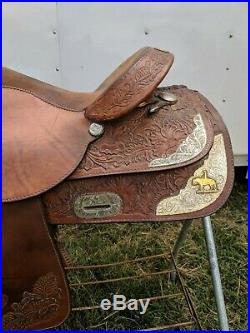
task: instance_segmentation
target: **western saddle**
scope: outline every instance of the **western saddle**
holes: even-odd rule
[[[231,191],[233,183],[233,157],[229,135],[221,118],[209,101],[196,91],[191,90],[184,86],[156,88],[168,72],[173,62],[173,54],[155,48],[145,47],[134,54],[121,65],[92,93],[71,92],[52,86],[9,69],[3,68],[2,90],[3,100],[3,186],[2,191],[3,215],[3,329],[8,330],[40,330],[59,326],[67,317],[70,310],[70,298],[61,257],[51,226],[65,224],[160,221],[170,221],[196,218],[212,214],[225,203]]]

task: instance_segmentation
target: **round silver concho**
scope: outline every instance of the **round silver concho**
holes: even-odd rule
[[[101,136],[104,132],[104,126],[100,124],[96,123],[92,123],[89,128],[89,132],[92,136],[97,137]]]

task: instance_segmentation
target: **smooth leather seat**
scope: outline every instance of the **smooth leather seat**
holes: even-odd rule
[[[2,77],[3,87],[8,88],[15,89],[29,93],[39,98],[44,101],[53,105],[60,108],[71,111],[82,111],[89,105],[90,105],[95,97],[95,93],[73,92],[65,90],[60,88],[41,81],[7,68],[2,68]]]

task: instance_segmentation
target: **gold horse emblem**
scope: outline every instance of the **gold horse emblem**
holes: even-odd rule
[[[208,174],[207,170],[203,170],[200,177],[196,177],[192,179],[192,185],[194,186],[198,186],[196,193],[214,193],[218,192],[217,182],[214,179],[209,177]]]

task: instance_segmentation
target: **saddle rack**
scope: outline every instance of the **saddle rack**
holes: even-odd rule
[[[202,330],[200,322],[188,289],[181,274],[181,270],[177,267],[173,253],[170,248],[169,252],[127,260],[105,264],[64,266],[65,271],[70,275],[70,272],[92,270],[108,269],[119,266],[127,265],[131,265],[141,262],[157,260],[161,258],[165,259],[168,264],[168,269],[135,275],[123,277],[113,278],[102,280],[92,280],[84,282],[69,283],[70,290],[73,291],[79,288],[90,286],[95,287],[105,284],[121,283],[125,281],[131,281],[149,279],[161,276],[166,277],[174,283],[178,290],[176,290],[172,293],[163,294],[148,296],[140,299],[145,301],[147,298],[150,302],[169,301],[173,300],[182,305],[182,310],[185,314],[185,318],[183,318],[183,314],[180,313],[180,317],[177,322],[170,321],[160,326],[140,329],[139,331],[171,330],[182,329],[191,329]],[[94,305],[77,305],[72,307],[72,313],[77,312],[79,313],[89,311],[97,311],[102,309],[99,303]],[[108,320],[119,312],[118,310],[108,311],[108,315],[104,316],[99,324],[93,324],[85,329],[99,329],[103,326],[108,324]]]
[[[195,329],[193,330],[202,330],[201,324],[187,285],[182,273],[182,268],[179,268],[177,263],[180,250],[184,245],[189,231],[192,226],[193,220],[184,220],[181,229],[176,239],[172,250],[154,255],[139,257],[132,259],[109,263],[81,265],[81,264],[72,265],[69,257],[65,258],[64,254],[64,268],[70,282],[69,286],[72,293],[77,290],[84,288],[84,292],[90,286],[94,288],[110,284],[121,284],[126,281],[145,280],[163,277],[164,280],[170,282],[171,287],[166,294],[161,290],[161,294],[146,296],[145,298],[150,298],[150,302],[166,302],[167,307],[174,301],[182,305],[177,322],[167,318],[167,322],[156,327],[144,328],[140,331]],[[218,312],[219,325],[222,331],[228,330],[228,321],[226,312],[217,256],[211,221],[210,217],[208,216],[202,219],[212,280],[214,294]],[[160,270],[152,270],[143,274],[101,279],[91,279],[83,282],[77,275],[71,275],[71,273],[110,269],[116,267],[127,266],[150,261],[155,262],[160,259],[164,259],[166,267]],[[101,309],[100,304],[74,304],[71,309],[72,313],[83,313],[87,311],[98,311]],[[98,324],[92,324],[85,329],[98,329],[107,324],[108,319],[116,315],[118,311],[110,311],[108,315],[103,317]],[[186,269],[184,275],[188,275]]]

